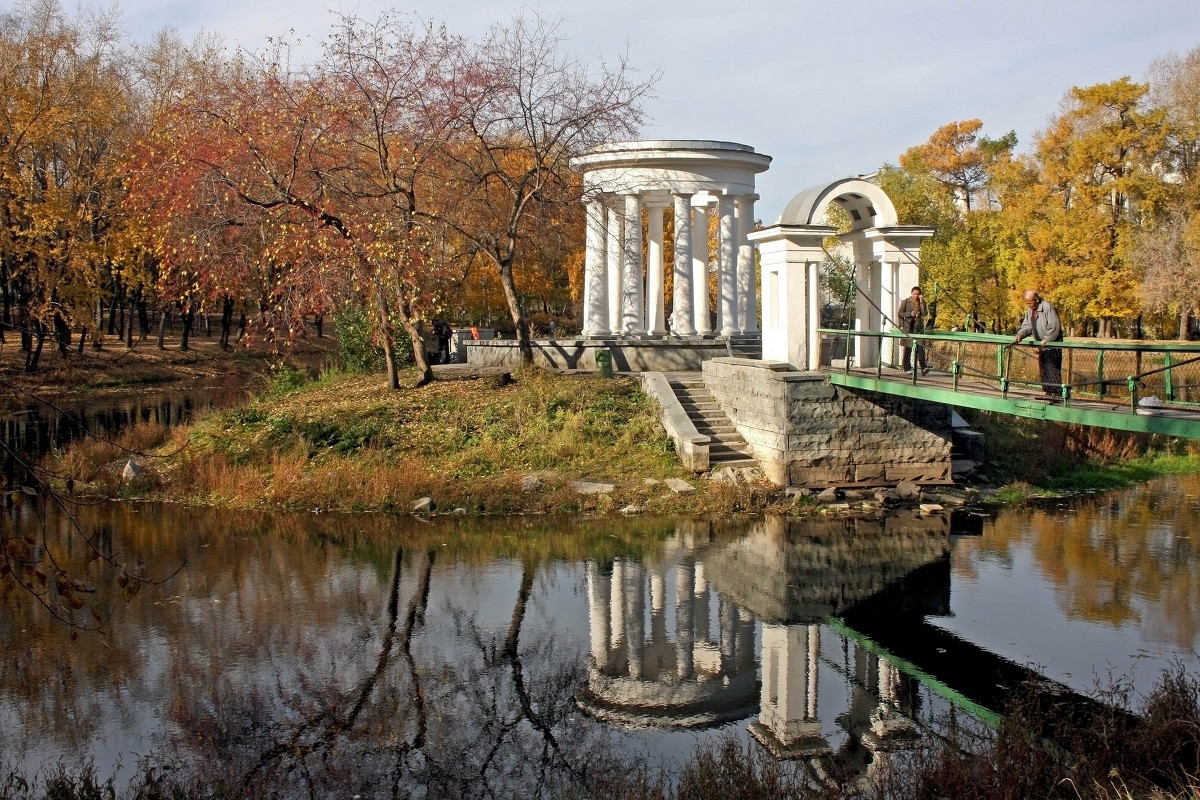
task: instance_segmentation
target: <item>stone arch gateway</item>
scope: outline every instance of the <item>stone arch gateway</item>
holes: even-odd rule
[[[855,329],[880,330],[884,324],[881,313],[891,317],[911,286],[919,284],[919,256],[921,243],[935,232],[931,227],[898,225],[895,207],[882,188],[861,178],[845,178],[805,189],[794,196],[773,226],[748,234],[760,253],[763,360],[785,362],[801,370],[816,370],[820,365],[820,339],[818,333],[822,308],[821,267],[828,258],[826,241],[837,236],[841,248],[857,267],[857,282],[867,301],[856,303]],[[855,356],[863,367],[895,359],[890,350],[894,340],[885,341],[883,353],[875,340],[859,339]],[[850,220],[850,230],[842,233],[827,223],[827,211],[836,204]]]

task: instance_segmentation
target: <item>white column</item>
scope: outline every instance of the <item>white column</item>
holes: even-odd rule
[[[643,288],[641,201],[639,195],[630,195],[624,196],[624,233],[621,323],[620,331],[622,335],[637,335],[645,332]]]
[[[586,237],[584,303],[584,335],[592,337],[605,336],[611,332],[608,323],[607,215],[605,207],[598,198],[592,198],[586,203]]]
[[[609,205],[606,209],[607,215],[607,239],[608,291],[607,298],[608,330],[614,334],[620,332],[622,290],[624,219],[623,211]]]
[[[746,195],[736,198],[736,213],[738,224],[737,283],[738,295],[738,310],[739,330],[743,333],[757,333],[759,329],[757,317],[756,279],[753,246],[747,237],[754,229],[754,205],[757,195]]]
[[[662,336],[666,333],[665,320],[663,245],[663,218],[665,203],[657,200],[646,204],[648,216],[648,249],[646,315],[646,328],[650,334]]]
[[[820,369],[820,360],[821,338],[818,332],[821,316],[821,303],[819,274],[820,264],[816,261],[810,261],[807,266],[807,294],[808,316],[807,314],[808,369],[814,371]]]
[[[682,336],[692,335],[696,332],[692,320],[692,243],[690,195],[676,193],[674,197],[674,222],[675,228],[673,274],[673,301],[672,334]]]
[[[718,205],[719,218],[718,229],[718,278],[719,296],[718,300],[720,335],[730,336],[738,332],[737,309],[736,258],[736,221],[734,215],[734,201],[731,195],[721,195]]]
[[[708,276],[709,260],[709,214],[707,205],[698,205],[693,208],[695,234],[693,238],[692,266],[695,330],[702,335],[712,333],[712,326],[710,317]]]

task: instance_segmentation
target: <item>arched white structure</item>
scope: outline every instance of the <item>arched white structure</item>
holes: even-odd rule
[[[710,212],[718,213],[717,261],[718,287],[716,332],[725,336],[758,332],[756,287],[753,251],[748,236],[754,227],[755,175],[768,169],[770,158],[743,144],[699,140],[650,140],[607,144],[572,160],[572,166],[583,171],[587,222],[583,316],[583,335],[593,338],[616,336],[662,336],[667,334],[664,289],[664,215],[669,209],[675,224],[672,265],[673,286],[671,332],[675,336],[705,335],[713,331],[708,309],[707,278],[709,248],[708,221]],[[645,213],[646,265],[642,262],[643,209]]]
[[[760,253],[761,278],[763,359],[788,363],[802,370],[816,370],[820,365],[820,339],[817,333],[824,299],[820,290],[820,267],[827,257],[825,243],[831,237],[839,237],[841,250],[857,265],[857,285],[867,295],[856,303],[855,329],[878,330],[885,326],[880,311],[893,319],[900,301],[919,280],[919,254],[922,241],[935,233],[931,227],[897,225],[895,206],[880,187],[860,178],[847,178],[805,189],[793,197],[774,226],[749,234]],[[879,359],[894,361],[889,339],[880,353],[874,340],[858,339],[855,353],[860,365],[875,365]],[[827,212],[834,203],[848,215],[852,229],[839,235],[836,228],[827,224]]]

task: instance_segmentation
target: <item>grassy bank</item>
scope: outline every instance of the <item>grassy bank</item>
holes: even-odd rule
[[[1075,425],[1068,425],[984,412],[964,412],[974,428],[982,432],[985,438],[985,473],[995,490],[990,496],[1003,503],[1041,497],[1056,497],[1069,494],[1112,490],[1160,477],[1200,472],[1200,442]]]
[[[558,512],[609,512],[633,505],[647,512],[705,512],[764,506],[766,488],[712,486],[683,471],[657,420],[657,407],[639,391],[636,379],[559,375],[539,370],[520,371],[514,379],[441,380],[417,389],[386,390],[379,377],[328,373],[314,382],[295,370],[280,370],[268,391],[247,405],[215,413],[187,428],[129,433],[115,445],[93,441],[71,448],[56,465],[66,475],[105,490],[225,506],[344,511],[409,511],[412,502],[429,496],[440,511],[462,509],[465,513]],[[122,462],[123,449],[154,452],[156,457],[142,460],[147,476],[127,486],[113,464]],[[669,477],[690,480],[697,490],[678,495],[661,482]],[[578,492],[577,481],[613,484],[613,491],[591,494]]]
[[[699,479],[683,470],[657,420],[657,407],[639,391],[637,380],[527,370],[504,382],[493,376],[438,381],[417,389],[386,390],[380,377],[328,372],[313,380],[309,371],[277,366],[256,400],[206,417],[190,427],[170,430],[141,425],[111,442],[93,440],[74,445],[59,457],[53,468],[79,485],[101,492],[242,508],[264,507],[302,510],[408,512],[416,499],[431,497],[437,510],[473,514],[522,513],[609,513],[632,507],[648,513],[811,513],[818,507],[810,498],[796,501],[768,485],[731,485]],[[1200,443],[980,413],[969,419],[985,435],[986,455],[977,499],[1005,503],[1118,488],[1162,476],[1200,471]],[[153,453],[141,460],[147,475],[131,483],[122,480],[120,468],[131,454]],[[577,481],[613,484],[612,491],[589,494],[578,491]],[[662,482],[669,477],[690,481],[694,491],[678,495]]]

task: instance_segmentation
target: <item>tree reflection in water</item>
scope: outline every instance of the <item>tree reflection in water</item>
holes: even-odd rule
[[[35,607],[9,608],[0,619],[9,655],[0,667],[0,753],[35,766],[43,756],[74,753],[94,755],[102,774],[133,751],[179,767],[176,774],[231,796],[469,797],[562,795],[574,788],[623,785],[647,775],[627,766],[643,755],[664,764],[659,747],[675,731],[731,726],[747,751],[791,761],[808,784],[867,786],[911,746],[937,741],[967,746],[966,708],[986,711],[1004,691],[994,676],[1046,682],[1025,668],[951,637],[929,620],[950,614],[951,530],[944,518],[676,521],[442,521],[432,526],[374,517],[271,517],[142,505],[111,505],[82,512],[83,523],[110,539],[115,552],[138,550],[152,564],[187,564],[172,583],[113,606],[108,635],[72,640],[68,630],[48,624]],[[959,548],[968,554],[1013,541],[1002,536]],[[1161,548],[1165,563],[1179,557],[1179,548]],[[700,733],[673,743],[712,741]]]

